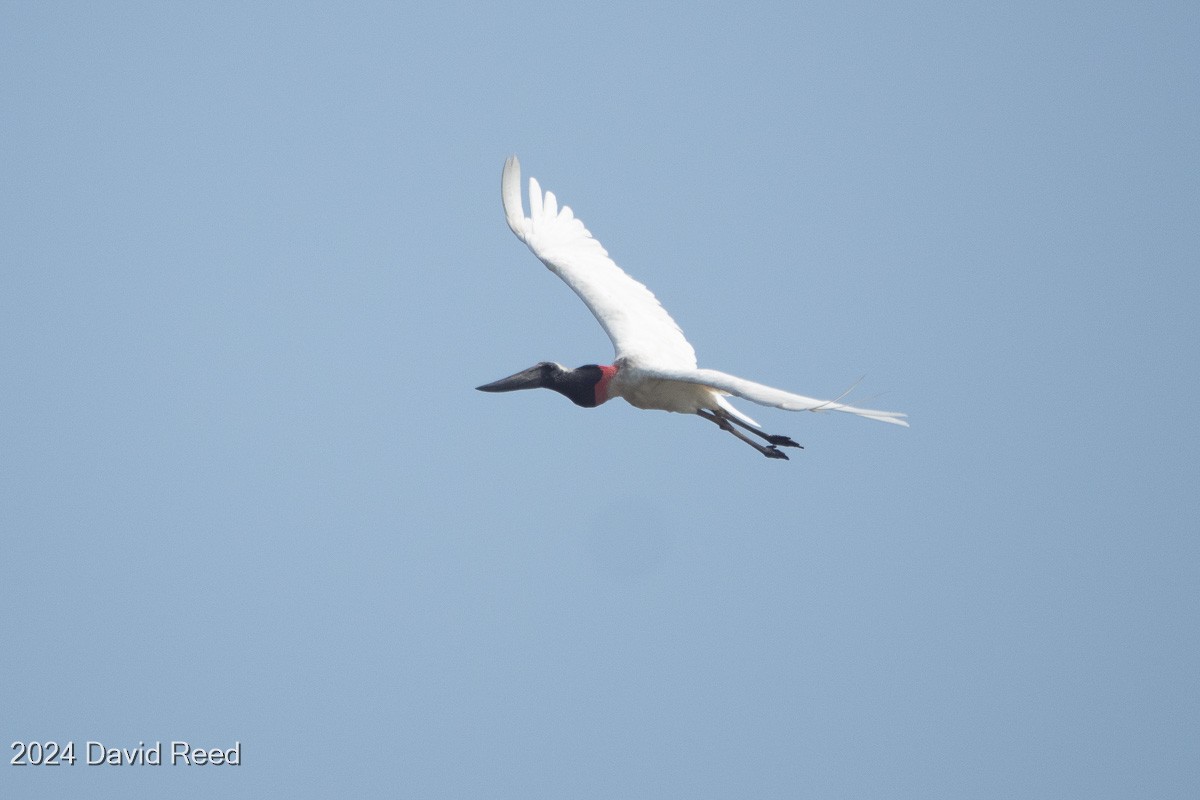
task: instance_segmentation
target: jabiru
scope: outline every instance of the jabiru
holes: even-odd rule
[[[612,365],[586,365],[573,370],[548,360],[503,379],[477,387],[482,392],[501,392],[537,388],[551,388],[583,407],[594,407],[618,396],[637,408],[694,414],[712,422],[769,458],[788,459],[780,447],[803,447],[787,436],[769,434],[725,399],[729,394],[766,406],[793,411],[840,411],[907,427],[906,414],[858,408],[835,401],[812,399],[710,369],[699,369],[694,351],[676,323],[647,288],[621,270],[566,204],[560,208],[552,191],[543,193],[536,179],[529,178],[530,216],[525,217],[521,195],[519,162],[515,155],[506,160],[502,174],[502,200],[508,226],[552,272],[562,279],[585,303],[612,341],[616,355]],[[743,430],[764,441],[764,445],[745,435]]]

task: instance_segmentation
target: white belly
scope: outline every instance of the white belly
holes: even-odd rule
[[[637,408],[651,410],[662,410],[680,413],[693,413],[701,409],[712,409],[720,407],[719,393],[703,385],[656,379],[641,379],[622,370],[615,376],[609,388],[610,396],[620,396]]]

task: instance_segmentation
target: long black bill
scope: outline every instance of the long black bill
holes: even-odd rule
[[[503,392],[546,387],[546,372],[543,364],[539,364],[505,378],[477,387],[477,390],[488,392]]]

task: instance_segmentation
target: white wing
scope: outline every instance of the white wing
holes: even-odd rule
[[[519,161],[514,155],[506,161],[502,175],[502,197],[508,225],[542,262],[580,296],[612,341],[617,357],[639,365],[678,369],[696,368],[696,354],[678,326],[648,289],[621,270],[568,206],[559,207],[552,191],[542,195],[537,179],[529,180],[530,216],[525,218],[521,197]]]
[[[652,368],[638,370],[641,377],[703,385],[762,405],[793,411],[838,411],[855,414],[867,418],[908,427],[903,413],[858,408],[833,401],[815,399],[791,393],[711,369],[663,369]]]

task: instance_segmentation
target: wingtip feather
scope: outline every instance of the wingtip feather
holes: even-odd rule
[[[819,412],[831,410],[849,413],[868,419],[889,423],[909,428],[905,413],[901,412],[882,411],[873,409],[864,409],[833,402],[810,409],[815,412]]]
[[[530,213],[529,217],[534,220],[540,219],[543,215],[543,198],[539,183],[535,177],[529,177],[529,191]]]
[[[520,164],[516,155],[512,155],[506,160],[502,174],[502,199],[507,223],[515,235],[523,241],[525,237],[524,224],[524,211],[521,197],[520,180]]]

